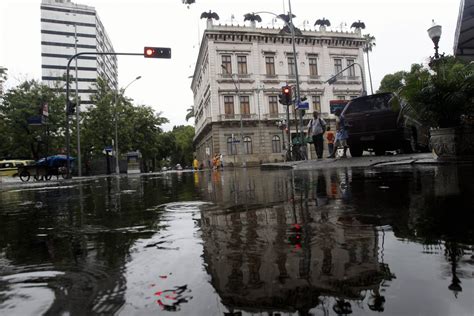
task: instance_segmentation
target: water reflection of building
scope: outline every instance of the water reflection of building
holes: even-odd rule
[[[226,208],[202,212],[202,236],[204,243],[204,259],[214,287],[228,308],[252,311],[274,311],[305,312],[318,305],[320,296],[332,296],[339,300],[362,299],[366,289],[378,293],[379,286],[385,275],[385,266],[378,263],[378,235],[373,226],[361,224],[354,216],[348,214],[342,209],[335,208],[335,200],[328,204],[328,196],[331,192],[331,175],[322,173],[293,178],[290,173],[285,177],[281,176],[253,178],[257,192],[254,196],[248,193],[244,177],[223,180],[237,182],[245,189],[241,193],[254,203],[247,203],[241,200]],[[232,184],[227,183],[225,189],[217,188],[224,197],[232,197]]]

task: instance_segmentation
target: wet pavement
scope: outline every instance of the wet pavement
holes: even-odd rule
[[[372,315],[471,315],[474,308],[474,201],[473,168],[469,166],[408,165],[373,168],[335,168],[324,170],[287,170],[261,171],[257,169],[194,172],[175,172],[127,177],[104,177],[36,184],[0,183],[0,315],[109,315]]]

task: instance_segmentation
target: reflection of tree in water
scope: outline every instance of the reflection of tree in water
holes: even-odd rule
[[[54,292],[55,298],[47,313],[53,315],[66,314],[79,315],[102,314],[115,314],[124,303],[124,295],[127,283],[124,275],[125,267],[132,246],[138,238],[151,236],[151,231],[160,216],[160,212],[150,212],[144,211],[148,206],[161,204],[163,197],[156,194],[157,191],[164,192],[168,190],[167,186],[162,186],[160,178],[158,188],[153,196],[147,186],[157,184],[151,180],[144,188],[140,178],[128,179],[126,183],[119,183],[116,178],[107,178],[96,181],[84,182],[69,188],[29,191],[22,192],[20,201],[41,201],[41,207],[35,208],[34,205],[15,206],[22,215],[0,220],[0,253],[4,252],[13,273],[42,272],[56,271],[65,273],[39,280]],[[0,216],[12,205],[2,200],[0,204]],[[179,189],[172,194],[180,194]]]

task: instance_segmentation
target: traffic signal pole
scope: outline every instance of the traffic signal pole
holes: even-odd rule
[[[295,32],[293,23],[292,18],[291,2],[292,1],[288,0],[289,8],[289,16],[290,26],[292,41],[292,46],[294,58],[295,71],[296,81],[296,89],[295,108],[300,102],[300,90],[298,70],[298,66],[296,49],[295,42]],[[299,109],[300,123],[300,139],[301,145],[300,149],[304,150],[304,153],[306,153],[306,149],[303,145],[304,134],[303,119],[303,111]]]
[[[69,114],[68,110],[69,106],[69,102],[70,89],[69,85],[70,75],[69,76],[71,62],[79,56],[86,55],[124,55],[139,56],[143,56],[143,53],[126,53],[104,52],[82,52],[75,54],[69,58],[66,68],[66,127],[66,178],[69,179],[71,178],[70,152],[70,137]],[[81,168],[81,166],[78,167]]]

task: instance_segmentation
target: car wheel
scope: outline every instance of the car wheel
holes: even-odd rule
[[[30,173],[27,171],[22,171],[19,176],[22,182],[26,182],[29,181],[30,177]]]
[[[363,148],[360,146],[350,146],[349,148],[351,156],[354,157],[361,157],[363,153]]]

